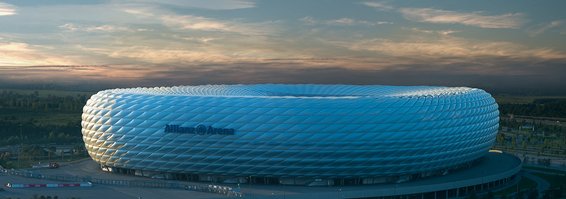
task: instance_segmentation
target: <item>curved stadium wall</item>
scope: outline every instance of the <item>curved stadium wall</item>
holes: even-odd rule
[[[233,177],[257,176],[284,179],[294,178],[315,179],[336,179],[405,176],[442,171],[469,163],[485,155],[494,142],[498,127],[498,107],[491,95],[480,89],[459,87],[401,86],[306,85],[265,84],[261,85],[217,85],[116,89],[100,91],[89,99],[83,110],[82,121],[83,138],[89,155],[103,167],[129,169],[137,171]]]

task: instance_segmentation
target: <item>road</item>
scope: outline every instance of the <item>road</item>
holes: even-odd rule
[[[535,175],[534,175],[529,171],[525,171],[523,174],[523,176],[532,180],[536,182],[537,184],[538,195],[539,197],[544,195],[545,191],[549,189],[550,187],[550,183],[549,183],[545,180]]]
[[[226,198],[226,196],[215,194],[190,191],[175,189],[144,188],[140,188],[119,186],[93,185],[93,187],[74,187],[52,188],[9,188],[3,187],[5,191],[0,191],[0,198],[32,198],[35,196],[58,196],[58,198],[81,198],[85,199],[94,198],[106,198],[110,199],[114,198],[135,199],[142,197],[143,198],[170,198],[174,199],[195,198]],[[43,183],[61,183],[61,182],[39,179],[25,178],[17,176],[11,176],[0,176],[0,183],[3,185],[9,182],[14,183],[34,183],[38,184]]]

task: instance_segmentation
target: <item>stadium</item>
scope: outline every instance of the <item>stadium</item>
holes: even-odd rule
[[[451,172],[473,167],[485,157],[493,144],[498,130],[499,114],[497,104],[490,94],[480,89],[463,87],[352,85],[313,85],[259,84],[255,85],[216,85],[115,89],[101,91],[91,97],[83,109],[82,122],[83,140],[90,156],[106,171],[158,178],[227,183],[302,185],[314,186],[397,183],[435,176],[441,176]],[[507,173],[492,180],[508,179],[516,173]]]

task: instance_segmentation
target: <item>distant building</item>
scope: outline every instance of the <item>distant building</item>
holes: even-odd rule
[[[525,124],[520,126],[519,125],[519,130],[524,130],[534,132],[535,130],[535,129],[534,125],[530,124]]]
[[[59,156],[63,155],[64,156],[72,155],[74,153],[75,147],[72,145],[55,145],[51,144],[51,145],[46,146],[42,149],[46,152],[51,152],[55,155]]]
[[[13,158],[13,157],[18,155],[19,153],[19,146],[13,145],[8,146],[0,147],[0,157],[7,158]]]

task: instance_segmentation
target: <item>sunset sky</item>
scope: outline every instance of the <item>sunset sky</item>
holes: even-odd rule
[[[271,1],[223,0],[156,0],[122,1],[86,0],[82,1],[62,0],[0,0],[0,83],[60,83],[65,84],[102,83],[119,86],[147,86],[224,83],[324,83],[475,86],[490,89],[525,89],[529,90],[552,89],[566,92],[566,16],[566,0],[533,1],[514,1],[492,0],[465,1],[443,0],[364,1],[346,0],[322,1],[277,0]]]

